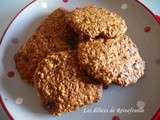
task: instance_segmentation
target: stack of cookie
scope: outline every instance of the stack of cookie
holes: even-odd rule
[[[76,9],[70,12],[62,9],[57,9],[50,15],[49,15],[39,27],[31,38],[20,48],[15,56],[16,67],[19,72],[22,79],[35,86],[41,99],[43,105],[51,114],[60,115],[66,112],[74,111],[79,108],[98,101],[101,99],[103,91],[103,86],[107,86],[111,84],[117,84],[121,86],[126,86],[133,83],[136,83],[144,73],[144,62],[141,57],[136,46],[127,35],[125,35],[127,28],[125,21],[120,16],[105,9],[94,6],[89,6]]]
[[[118,15],[103,8],[98,8],[95,6],[90,6],[81,9],[77,9],[67,15],[66,20],[67,22],[74,31],[80,35],[80,41],[78,45],[78,53],[79,63],[83,70],[84,70],[88,73],[87,74],[91,76],[100,82],[105,86],[107,86],[112,83],[117,84],[121,86],[126,86],[133,83],[136,83],[139,78],[144,74],[144,62],[141,57],[136,46],[127,35],[125,35],[126,29],[127,31],[127,26],[124,20]]]

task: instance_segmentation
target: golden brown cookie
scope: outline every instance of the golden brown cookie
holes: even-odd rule
[[[79,61],[81,66],[87,73],[93,77],[106,85],[113,83],[117,84],[121,86],[126,86],[130,84],[135,83],[143,76],[145,67],[145,64],[140,55],[138,49],[128,36],[124,35],[121,35],[114,39],[101,39],[84,42],[79,43],[78,51]]]
[[[73,35],[73,33],[72,31],[65,22],[64,17],[67,12],[67,11],[60,9],[58,9],[56,10],[44,20],[37,30],[29,40],[20,48],[15,56],[15,61],[17,69],[20,74],[21,78],[32,84],[33,82],[32,78],[38,63],[40,62],[42,58],[46,57],[47,54],[53,52],[58,51],[65,50],[69,48],[67,41],[71,39]]]
[[[109,11],[103,8],[98,8],[95,6],[89,6],[82,8],[78,8],[74,10],[66,15],[66,20],[69,25],[78,33],[82,36],[86,38],[93,38],[101,36],[109,38],[113,38],[114,37],[125,33],[127,29],[127,26],[125,22],[120,16],[115,13]]]
[[[43,106],[52,114],[56,115],[60,115],[64,113],[65,112],[70,112],[78,109],[79,108],[92,103],[96,102],[101,99],[102,95],[102,85],[93,81],[89,78],[83,74],[83,72],[78,68],[80,68],[77,62],[77,53],[69,51],[60,51],[62,52],[57,52],[50,55],[49,55],[39,63],[34,76],[34,82],[41,99]]]

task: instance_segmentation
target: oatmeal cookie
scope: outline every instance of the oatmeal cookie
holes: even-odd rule
[[[145,67],[145,64],[140,55],[138,49],[128,36],[124,35],[121,35],[114,39],[101,39],[93,40],[85,42],[84,41],[80,43],[79,42],[78,51],[79,62],[81,66],[87,73],[101,82],[105,85],[108,85],[113,83],[117,84],[121,86],[126,86],[130,84],[135,83],[143,76]]]
[[[103,8],[98,8],[95,6],[89,6],[82,8],[78,8],[67,14],[66,15],[66,20],[69,25],[78,33],[82,36],[86,38],[93,38],[101,36],[109,38],[113,38],[114,37],[125,33],[127,29],[127,26],[125,22],[120,16],[113,12],[111,12]]]
[[[61,51],[69,49],[69,47],[67,41],[71,39],[73,34],[72,30],[71,30],[65,22],[64,17],[67,12],[68,11],[66,11],[62,9],[57,9],[50,15],[45,19],[36,31],[28,41],[20,48],[15,56],[15,61],[18,72],[19,72],[22,79],[27,81],[29,83],[33,84],[33,82],[32,78],[38,63],[40,62],[42,58],[46,57],[47,54],[53,52],[57,51]]]
[[[60,115],[64,113],[65,112],[70,112],[75,110],[86,105],[96,102],[102,97],[102,85],[98,83],[91,80],[81,72],[79,65],[77,62],[77,55],[78,54],[73,51],[60,51],[62,52],[57,52],[49,55],[45,58],[39,63],[34,76],[34,84],[37,90],[42,102],[42,104],[46,110],[47,109],[51,114],[56,115]]]

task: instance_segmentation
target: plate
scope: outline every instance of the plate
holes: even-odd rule
[[[158,22],[154,18],[151,13],[135,0],[128,1],[124,0],[79,0],[38,0],[32,2],[19,12],[19,13],[10,24],[3,35],[1,40],[0,51],[0,88],[1,102],[4,109],[7,113],[11,119],[20,120],[77,120],[148,120],[153,117],[160,106],[160,97],[159,93],[160,89],[160,36],[160,27]],[[70,10],[77,7],[81,7],[92,4],[96,4],[97,6],[106,8],[119,14],[126,20],[128,27],[127,35],[129,35],[137,45],[143,58],[146,62],[146,69],[144,77],[136,84],[126,88],[122,88],[115,86],[111,86],[104,91],[103,97],[101,101],[83,108],[75,112],[67,113],[60,117],[50,115],[41,107],[39,98],[37,97],[35,89],[22,81],[15,67],[14,56],[19,47],[24,43],[26,39],[30,37],[42,20],[54,10],[59,7],[63,7]]]

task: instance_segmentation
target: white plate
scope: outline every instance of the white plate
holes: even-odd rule
[[[38,0],[33,2],[23,9],[15,18],[12,22],[2,38],[2,41],[0,47],[0,86],[1,102],[3,102],[3,108],[5,105],[5,108],[15,120],[112,120],[110,119],[117,120],[119,119],[124,120],[147,120],[151,119],[160,106],[160,94],[159,96],[160,88],[160,27],[158,23],[148,11],[141,5],[137,1],[133,0],[68,0],[42,0]],[[92,5],[90,4],[95,4],[98,6],[106,8],[116,12],[126,19],[128,26],[128,30],[127,34],[132,38],[139,48],[141,54],[143,58],[146,62],[146,67],[145,76],[137,84],[130,86],[126,88],[121,88],[116,86],[112,86],[105,90],[102,100],[99,102],[81,109],[78,111],[70,113],[67,113],[60,117],[52,116],[50,115],[41,107],[39,99],[36,94],[35,90],[22,81],[21,82],[20,77],[15,68],[15,65],[13,57],[17,50],[34,31],[42,20],[48,15],[55,9],[59,7],[63,7],[67,9],[70,9],[87,5]]]

